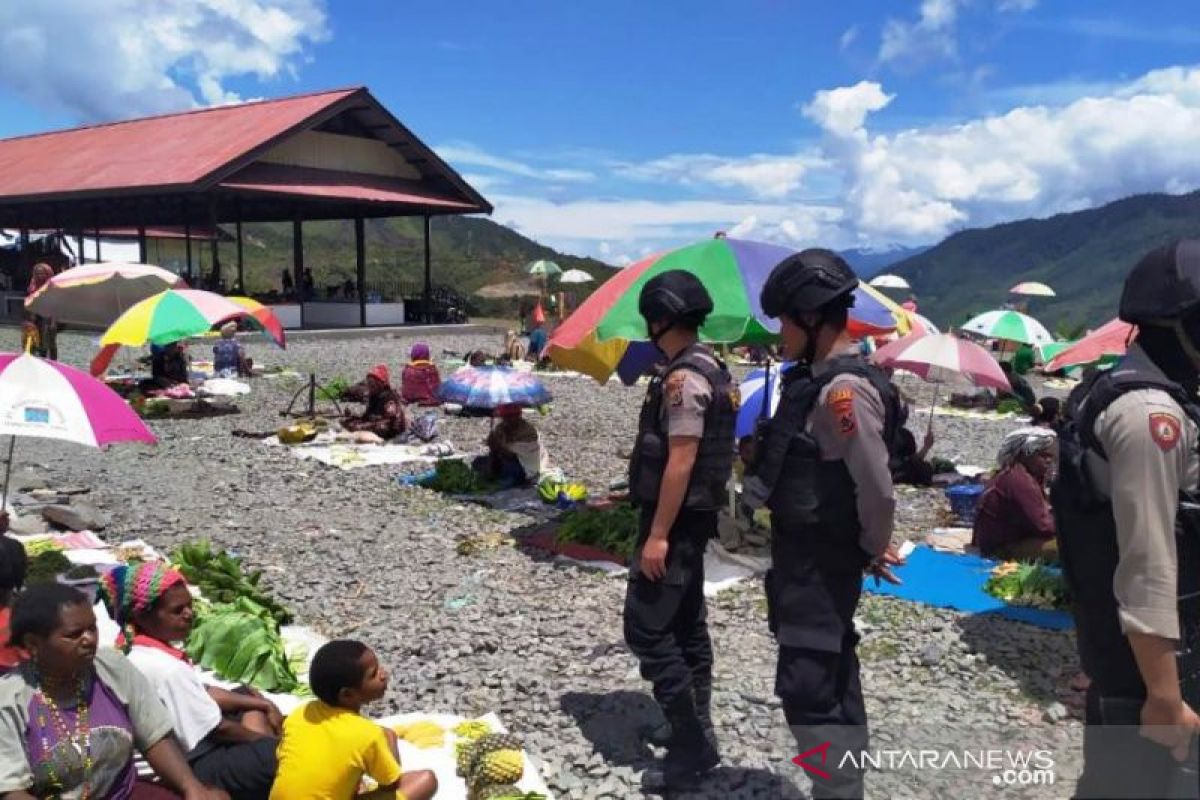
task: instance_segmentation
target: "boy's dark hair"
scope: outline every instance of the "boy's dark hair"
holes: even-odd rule
[[[337,706],[339,702],[339,697],[341,689],[353,689],[360,686],[365,676],[360,661],[369,648],[361,642],[354,640],[332,640],[321,646],[315,654],[309,670],[309,680],[310,686],[316,696],[328,705]]]
[[[55,582],[33,585],[18,595],[13,607],[10,622],[10,644],[21,646],[28,635],[48,636],[58,627],[61,611],[66,607],[78,605],[90,605],[88,598],[75,588]]]
[[[27,567],[27,556],[23,545],[12,537],[0,534],[0,599],[8,593],[21,588],[24,584]]]
[[[1048,424],[1057,422],[1062,413],[1062,403],[1058,398],[1050,397],[1043,397],[1038,401],[1034,410],[1033,419],[1033,423]]]

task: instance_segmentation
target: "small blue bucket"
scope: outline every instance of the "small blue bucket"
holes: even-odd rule
[[[953,512],[965,525],[973,525],[979,502],[985,487],[978,483],[961,483],[949,487],[945,490],[945,494],[949,501]]]

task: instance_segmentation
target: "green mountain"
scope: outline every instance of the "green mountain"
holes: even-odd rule
[[[958,325],[974,314],[999,307],[1009,298],[1008,289],[1021,281],[1047,282],[1058,294],[1053,298],[1033,298],[1029,312],[1051,328],[1069,329],[1085,324],[1093,326],[1115,317],[1123,279],[1137,260],[1149,250],[1180,237],[1200,237],[1200,191],[1183,195],[1154,194],[1133,196],[1093,209],[955,233],[931,249],[896,264],[888,270],[909,280],[922,312],[941,325]]]
[[[482,300],[471,295],[481,287],[508,282],[529,282],[524,267],[536,259],[554,260],[563,270],[582,269],[597,279],[593,283],[573,288],[576,302],[609,277],[615,269],[595,259],[563,255],[485,217],[435,217],[431,226],[431,259],[433,284],[449,288],[469,298],[475,312],[498,313],[516,309],[517,300]],[[420,295],[423,284],[423,222],[419,217],[366,220],[365,227],[368,290],[388,296]],[[306,222],[303,227],[304,262],[313,272],[314,283],[320,291],[355,279],[355,250],[352,220]],[[246,290],[254,294],[280,289],[282,270],[292,268],[292,227],[290,223],[245,224],[243,231]],[[230,286],[236,278],[236,245],[227,241],[219,246],[222,274]],[[198,272],[210,273],[209,247],[196,244],[192,263],[201,263]],[[174,256],[182,258],[182,246],[176,244]]]

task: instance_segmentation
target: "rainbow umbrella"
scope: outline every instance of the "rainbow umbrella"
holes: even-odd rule
[[[119,442],[136,441],[153,443],[157,440],[137,415],[122,398],[102,383],[81,371],[67,365],[26,354],[0,353],[0,434],[10,436],[9,453],[3,488],[0,492],[0,507],[6,497],[16,436],[30,436],[62,440],[98,448]]]
[[[251,320],[267,334],[275,344],[281,348],[286,348],[286,336],[282,323],[270,308],[249,297],[231,296],[228,300],[241,307],[246,311],[245,318]]]
[[[645,324],[637,309],[641,288],[649,279],[668,270],[682,269],[697,275],[714,299],[714,309],[699,332],[706,342],[730,344],[766,344],[777,340],[779,325],[763,313],[759,300],[762,286],[775,265],[796,251],[778,245],[726,238],[713,238],[645,258],[610,277],[560,325],[546,347],[550,358],[560,367],[585,373],[603,383],[616,371],[625,383],[632,383],[660,358],[657,349],[649,343]],[[856,304],[851,310],[852,327],[859,326],[868,333],[885,333],[896,328],[891,313],[860,286],[856,293]]]

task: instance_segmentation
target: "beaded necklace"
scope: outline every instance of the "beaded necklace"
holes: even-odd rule
[[[52,697],[44,691],[39,676],[37,683],[36,695],[39,699],[38,722],[42,732],[42,748],[45,760],[44,764],[51,788],[57,794],[66,788],[54,767],[54,751],[45,732],[49,726],[46,717],[48,711],[60,741],[71,745],[82,761],[83,771],[83,781],[81,785],[80,800],[89,800],[91,792],[90,780],[93,764],[89,718],[89,707],[86,701],[86,680],[82,677],[78,679],[76,701],[76,720],[73,733],[66,723],[65,717]]]

